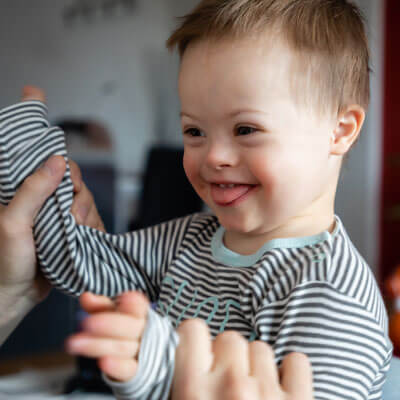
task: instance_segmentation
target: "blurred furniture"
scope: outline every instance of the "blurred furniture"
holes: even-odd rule
[[[53,289],[47,299],[37,306],[32,312],[28,314],[6,341],[0,348],[0,364],[9,363],[12,358],[24,355],[31,355],[46,352],[53,352],[62,349],[65,338],[74,331],[75,324],[74,313],[76,306],[77,300]]]
[[[175,218],[187,215],[202,210],[203,202],[196,193],[187,178],[183,166],[183,149],[159,145],[151,148],[147,159],[143,182],[143,187],[136,216],[131,222],[129,226],[129,231],[135,230],[154,225]]]
[[[10,400],[54,400],[67,400],[71,399],[88,400],[98,400],[102,399],[107,400],[116,399],[111,394],[105,395],[86,393],[77,390],[72,393],[64,393],[65,380],[74,372],[74,365],[70,363],[62,365],[61,363],[55,361],[57,357],[65,358],[63,354],[55,353],[51,356],[47,354],[43,356],[45,363],[38,357],[34,358],[26,358],[24,366],[13,373],[0,376],[0,398]],[[21,358],[20,362],[24,361]]]

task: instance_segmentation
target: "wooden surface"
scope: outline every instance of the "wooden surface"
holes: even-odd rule
[[[75,364],[75,357],[71,356],[64,352],[60,352],[58,353],[47,353],[37,354],[26,356],[9,359],[4,359],[4,358],[0,360],[0,374],[1,376],[10,374],[15,373],[27,368],[44,369],[55,368],[53,367],[74,366]]]

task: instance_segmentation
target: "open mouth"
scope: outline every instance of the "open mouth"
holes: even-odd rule
[[[211,196],[213,200],[217,205],[222,206],[230,206],[238,204],[238,202],[243,200],[259,185],[241,184],[217,184],[213,183],[211,186]]]

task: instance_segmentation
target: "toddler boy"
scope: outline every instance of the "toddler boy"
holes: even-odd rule
[[[379,399],[391,357],[391,344],[387,336],[387,316],[376,282],[369,268],[350,240],[339,217],[334,214],[334,199],[343,158],[358,138],[369,102],[369,52],[362,19],[356,6],[345,0],[207,0],[200,3],[168,40],[168,48],[178,47],[181,58],[179,86],[184,147],[184,168],[193,188],[216,215],[198,214],[146,230],[146,247],[160,230],[173,232],[176,237],[163,246],[175,246],[172,256],[155,269],[161,280],[158,308],[176,326],[184,319],[198,317],[205,319],[214,335],[227,329],[239,331],[246,338],[266,341],[274,347],[277,363],[289,352],[299,351],[309,355],[314,375],[314,394],[316,399]]]
[[[168,41],[168,48],[178,47],[181,58],[179,77],[185,172],[195,190],[213,212],[188,216],[136,232],[118,243],[133,261],[139,289],[158,302],[157,310],[172,323],[151,312],[143,312],[143,302],[127,306],[123,301],[113,309],[110,304],[93,312],[83,333],[69,341],[70,351],[100,358],[100,366],[109,377],[105,378],[119,398],[167,398],[172,377],[177,339],[174,329],[183,320],[197,317],[205,320],[214,336],[226,330],[235,330],[249,340],[262,340],[273,346],[277,363],[292,350],[308,354],[313,368],[315,399],[380,399],[393,348],[387,335],[387,314],[373,274],[350,240],[340,219],[334,212],[334,200],[343,159],[358,138],[369,102],[369,51],[362,18],[356,6],[345,0],[204,0],[187,16]]]

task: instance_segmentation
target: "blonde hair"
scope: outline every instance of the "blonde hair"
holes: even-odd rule
[[[326,111],[339,114],[347,105],[358,104],[366,110],[369,104],[370,94],[369,71],[369,51],[363,16],[357,6],[346,0],[204,0],[190,13],[182,17],[182,22],[166,42],[168,49],[172,51],[177,47],[182,58],[188,46],[192,43],[206,39],[220,39],[228,37],[236,39],[255,34],[262,34],[267,31],[278,35],[289,47],[293,52],[297,74],[293,74],[293,84],[297,87],[295,93],[300,101],[307,102],[322,112]]]

